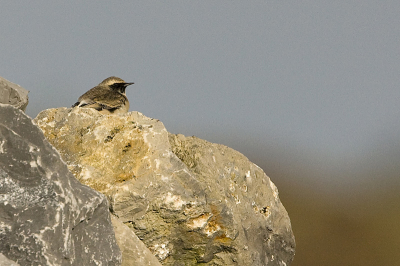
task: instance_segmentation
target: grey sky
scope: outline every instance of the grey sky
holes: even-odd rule
[[[34,117],[43,109],[72,105],[80,95],[112,74],[136,83],[126,91],[131,103],[131,109],[161,120],[170,132],[197,136],[211,141],[225,144],[254,157],[270,153],[270,148],[283,149],[294,156],[315,155],[309,160],[323,167],[345,168],[349,158],[364,158],[365,154],[377,149],[384,153],[386,146],[399,150],[400,52],[400,1],[377,1],[118,1],[3,1],[0,11],[0,76],[18,84],[31,91],[27,114]]]

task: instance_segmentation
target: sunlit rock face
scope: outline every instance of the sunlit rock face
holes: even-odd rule
[[[112,212],[138,236],[163,265],[287,265],[293,260],[295,243],[288,215],[279,199],[277,188],[259,167],[249,161],[245,156],[225,146],[212,143],[193,137],[169,134],[160,120],[149,118],[138,112],[132,112],[122,115],[103,115],[92,109],[76,108],[59,108],[46,110],[40,113],[34,121],[43,131],[46,137],[59,152],[69,168],[79,181],[105,194],[110,202]]]
[[[41,130],[21,111],[9,105],[0,104],[0,254],[0,265],[97,265],[121,265],[121,254],[117,244],[111,222],[107,200],[105,196],[87,186],[81,184],[70,172],[58,153],[45,138]]]
[[[1,77],[0,78],[0,103],[3,104],[9,104],[23,111],[25,111],[29,101],[28,99],[28,95],[29,91],[26,90],[20,86],[5,79]]]

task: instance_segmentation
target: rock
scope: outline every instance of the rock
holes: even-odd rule
[[[9,104],[23,111],[25,111],[29,101],[28,99],[28,95],[29,91],[26,90],[18,85],[11,82],[1,77],[0,78],[0,103],[5,104]]]
[[[160,262],[156,258],[151,252],[129,227],[120,221],[119,219],[112,215],[111,217],[118,245],[121,249],[122,255],[122,266],[130,266],[134,265],[143,266],[161,266]]]
[[[197,241],[181,240],[182,222],[192,217],[197,217],[205,212],[206,202],[202,188],[198,182],[185,166],[171,151],[167,131],[160,121],[148,118],[137,112],[132,112],[122,116],[107,116],[99,114],[96,110],[87,108],[61,108],[42,111],[34,120],[43,131],[53,145],[56,145],[70,169],[81,182],[94,188],[108,196],[110,201],[112,210],[120,220],[133,229],[136,234],[164,265],[178,261],[194,262],[199,253],[183,253],[179,250],[182,242],[188,247],[199,244],[204,250],[206,244]]]
[[[229,232],[229,235],[238,235],[235,239],[237,250],[241,255],[246,254],[247,259],[237,265],[285,265],[293,259],[295,249],[295,242],[289,217],[278,196],[278,191],[276,187],[262,169],[248,160],[243,154],[223,145],[211,143],[195,137],[186,137],[180,134],[176,135],[170,134],[169,139],[174,153],[196,175],[196,179],[207,187],[207,196],[209,205],[219,206],[218,212],[223,220],[229,218],[230,222],[225,223],[225,232]],[[228,259],[225,253],[224,264],[236,259],[232,254]],[[219,202],[224,202],[222,207]]]
[[[39,128],[33,124],[31,119],[21,111],[9,105],[0,104],[0,252],[10,260],[17,262],[20,266],[27,265],[121,265],[121,254],[116,241],[110,219],[108,202],[104,195],[80,183],[70,172],[58,153],[48,142]]]
[[[77,108],[72,109],[58,108],[43,111],[35,118],[35,122],[43,131],[48,140],[58,149],[69,168],[81,182],[107,195],[110,201],[112,212],[138,236],[163,265],[287,265],[293,260],[295,244],[288,215],[280,201],[276,187],[260,168],[250,162],[241,154],[225,146],[211,143],[194,137],[188,138],[169,134],[161,122],[147,117],[137,112],[112,116],[101,115],[93,109]]]

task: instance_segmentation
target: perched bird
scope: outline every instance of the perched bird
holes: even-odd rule
[[[120,78],[112,76],[102,81],[99,85],[98,85],[88,91],[78,98],[78,100],[72,107],[76,106],[86,108],[93,108],[102,113],[107,114],[120,114],[127,113],[129,109],[129,102],[126,96],[125,91],[127,86],[134,84],[135,83],[128,83]]]

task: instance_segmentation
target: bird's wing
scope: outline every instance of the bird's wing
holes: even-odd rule
[[[93,98],[93,102],[104,107],[101,109],[115,109],[120,107],[124,105],[127,100],[126,96],[123,95],[119,93],[116,93],[112,91],[100,95]]]
[[[104,109],[109,110],[117,109],[123,106],[127,100],[126,96],[122,95],[122,94],[111,91],[104,91],[99,95],[95,96],[94,91],[90,90],[79,98],[77,103],[75,103],[72,107],[79,106],[77,107],[93,108],[99,111]]]

